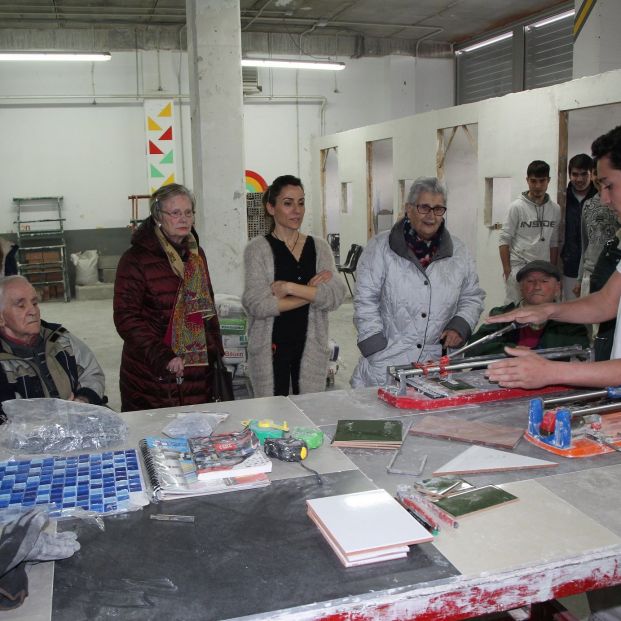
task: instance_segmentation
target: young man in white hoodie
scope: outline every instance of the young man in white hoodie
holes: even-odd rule
[[[517,272],[528,263],[537,260],[548,261],[554,265],[557,263],[559,247],[558,235],[560,219],[560,207],[550,199],[547,190],[550,179],[550,167],[545,161],[535,160],[528,165],[526,179],[529,189],[522,193],[510,206],[506,221],[503,225],[499,240],[499,250],[506,287],[506,295],[505,304],[518,303],[520,299],[520,293],[516,278]]]

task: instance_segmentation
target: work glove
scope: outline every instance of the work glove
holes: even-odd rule
[[[49,522],[49,516],[41,509],[32,509],[21,516],[16,520],[7,524],[0,536],[0,610],[15,608],[22,604],[28,593],[28,582],[25,567],[27,562],[58,560],[70,557],[80,548],[76,534],[72,532],[54,533],[42,532]]]

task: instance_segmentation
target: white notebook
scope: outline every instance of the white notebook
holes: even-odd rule
[[[395,546],[404,546],[431,541],[434,537],[421,525],[385,490],[379,489],[363,492],[306,500],[307,504],[314,517],[345,556],[368,552],[394,549]]]

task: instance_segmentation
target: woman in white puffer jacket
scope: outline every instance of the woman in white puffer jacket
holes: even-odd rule
[[[445,226],[446,189],[436,177],[421,177],[415,181],[410,189],[405,207],[405,217],[398,221],[391,230],[377,235],[370,241],[361,256],[357,270],[356,292],[354,302],[354,321],[358,334],[358,346],[362,354],[351,378],[352,388],[386,384],[386,366],[422,362],[439,358],[443,347],[459,347],[468,339],[482,312],[485,293],[480,287],[474,261],[464,243],[459,239],[450,235]]]

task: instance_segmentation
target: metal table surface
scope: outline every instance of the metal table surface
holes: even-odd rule
[[[41,573],[21,613],[0,615],[0,619],[196,619],[351,620],[461,619],[621,582],[621,521],[616,500],[621,490],[621,469],[618,453],[559,465],[553,474],[534,471],[466,477],[474,483],[495,482],[516,494],[520,501],[463,519],[458,529],[442,530],[433,543],[413,547],[407,558],[358,568],[344,568],[305,514],[305,498],[381,486],[393,492],[397,484],[411,482],[412,478],[385,473],[391,452],[335,449],[326,444],[310,454],[307,464],[323,474],[324,486],[298,464],[274,462],[271,487],[160,503],[134,513],[104,518],[105,531],[77,519],[61,523],[61,527],[77,530],[83,548],[73,557],[55,564],[53,591]],[[226,411],[230,416],[221,429],[236,429],[244,418],[287,420],[290,425],[309,425],[313,421],[329,433],[339,418],[408,418],[420,414],[396,409],[378,400],[373,389],[263,399],[125,414],[131,434],[124,446],[135,446],[141,437],[157,434],[178,411]],[[400,464],[418,463],[418,455],[429,454],[427,472],[467,448],[467,444],[414,437],[407,438]],[[458,415],[493,420],[521,419],[519,403],[510,406],[484,406],[460,410]],[[148,518],[152,512],[194,514],[195,524],[153,521]],[[558,460],[521,441],[516,450],[546,459]]]

